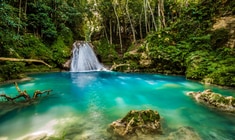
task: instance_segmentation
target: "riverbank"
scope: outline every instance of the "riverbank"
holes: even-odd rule
[[[21,73],[17,74],[16,78],[17,76],[17,78],[5,80],[1,77],[1,74],[0,77],[0,85],[10,84],[16,82],[20,82],[29,81],[33,79],[29,76],[27,75],[39,73],[54,72],[58,72],[65,71],[58,68],[53,68],[51,69],[44,69],[40,70],[36,69],[27,69],[29,70],[24,73]]]

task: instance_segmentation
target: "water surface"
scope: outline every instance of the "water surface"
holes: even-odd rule
[[[30,75],[34,80],[18,83],[21,90],[25,89],[32,95],[35,90],[43,90],[52,89],[53,91],[50,96],[42,98],[39,103],[30,106],[17,109],[0,116],[0,139],[14,139],[22,137],[30,133],[44,133],[62,135],[69,135],[75,139],[91,138],[98,139],[105,137],[107,128],[110,123],[124,116],[130,110],[135,110],[152,109],[158,111],[164,120],[165,126],[175,129],[184,126],[189,126],[199,133],[202,139],[225,140],[235,139],[235,121],[234,116],[214,111],[195,102],[185,94],[189,91],[202,91],[209,88],[216,92],[226,95],[231,95],[235,97],[234,90],[226,89],[210,86],[206,86],[199,83],[187,80],[183,77],[177,76],[169,76],[154,74],[132,74],[112,72],[85,72],[81,73],[59,72],[57,73],[47,73]],[[0,93],[4,93],[13,96],[18,94],[13,84],[0,86]]]

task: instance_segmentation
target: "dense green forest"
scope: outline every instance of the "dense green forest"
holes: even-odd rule
[[[235,58],[234,43],[235,37],[234,33],[235,23],[234,17],[235,13],[235,5],[234,0],[98,0],[0,0],[0,57],[8,58],[31,59],[42,60],[52,66],[52,69],[39,63],[25,62],[0,61],[0,81],[3,81],[22,77],[22,73],[54,70],[63,69],[63,65],[71,56],[72,43],[76,40],[80,40],[91,41],[97,54],[101,57],[103,64],[110,66],[113,64],[128,64],[121,67],[117,67],[116,70],[134,72],[150,72],[185,75],[187,78],[224,86],[235,86]],[[220,17],[228,17],[228,26],[223,26],[219,28],[212,27]]]

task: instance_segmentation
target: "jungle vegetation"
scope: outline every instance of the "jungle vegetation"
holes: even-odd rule
[[[212,29],[217,18],[235,15],[235,4],[233,0],[98,0],[0,0],[0,57],[13,58],[36,59],[44,61],[54,68],[63,69],[63,64],[70,58],[71,54],[72,45],[75,40],[82,40],[91,41],[95,47],[96,53],[102,58],[102,62],[106,65],[129,63],[129,67],[121,67],[117,69],[121,71],[148,72],[186,75],[187,78],[224,86],[235,86],[235,53],[234,48],[228,45],[229,40],[235,38],[231,33],[232,28],[234,31],[234,24],[231,22],[231,28]],[[22,77],[21,73],[52,70],[47,67],[38,63],[22,62],[0,61],[0,81],[3,81]]]

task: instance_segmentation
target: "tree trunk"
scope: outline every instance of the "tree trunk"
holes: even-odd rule
[[[150,4],[148,0],[145,0],[148,2],[146,2],[148,6],[152,17],[153,23],[155,30],[156,31],[157,31],[157,27],[154,16],[153,11]]]
[[[24,11],[25,15],[24,13],[25,18],[24,16],[25,20],[27,20],[27,0],[25,2],[25,7]],[[26,30],[27,26],[25,26],[24,30],[24,34],[25,33],[27,29]]]
[[[113,4],[114,11],[117,21],[118,26],[117,29],[118,27],[119,37],[120,44],[121,50],[121,54],[123,51],[122,43],[121,30],[120,23],[116,9],[116,4]]]
[[[143,39],[142,26],[142,19],[143,9],[145,8],[142,8],[139,21],[139,28],[140,32],[139,30],[140,34],[140,38]]]
[[[110,38],[110,44],[114,43],[113,42],[112,39],[113,41],[112,36],[112,32],[113,34],[112,29],[112,22],[110,18],[109,22],[109,26],[110,30],[109,28]]]
[[[159,24],[159,28],[162,28],[166,27],[165,19],[164,10],[164,0],[159,0],[158,3],[158,14]]]
[[[19,94],[19,95],[12,99],[18,99],[16,98],[24,97],[25,99],[25,100],[29,101],[30,100],[30,96],[27,94],[26,90],[23,91],[22,92],[18,86],[18,85],[15,81],[15,86]]]
[[[20,31],[21,17],[21,8],[22,0],[20,0],[19,3],[19,14],[18,12],[19,19],[18,24],[17,31],[18,35]]]
[[[42,63],[50,68],[52,68],[52,66],[48,64],[41,60],[33,59],[26,59],[14,58],[10,58],[0,57],[0,61],[12,61],[21,62],[19,61],[26,62],[35,62]]]
[[[145,25],[146,35],[148,32],[148,24],[147,11],[147,7],[146,0],[144,0],[144,6],[145,20]]]
[[[108,36],[107,31],[104,25],[103,26],[103,22],[102,25],[104,28],[104,34],[106,39],[109,44],[110,44],[110,42]]]
[[[128,5],[128,0],[126,2],[126,10],[127,14],[130,24],[133,36],[133,42],[135,43],[136,42],[135,31],[135,30],[132,23],[129,12]]]
[[[159,27],[158,27],[160,31],[162,26],[161,22],[161,18],[160,5],[160,0],[158,0],[158,21]]]

